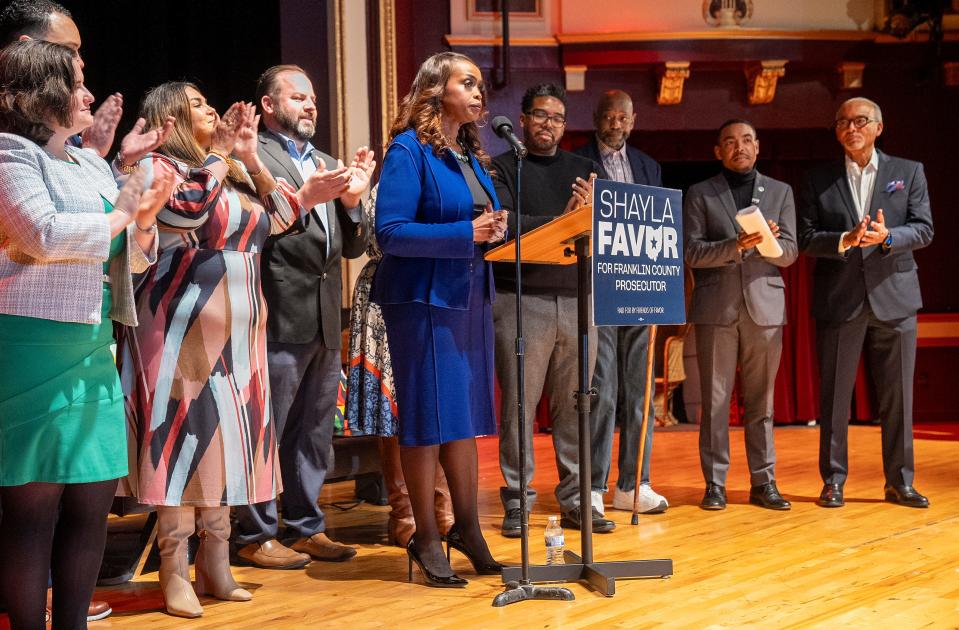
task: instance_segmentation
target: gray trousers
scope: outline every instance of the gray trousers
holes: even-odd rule
[[[774,481],[775,453],[773,437],[773,407],[775,378],[779,368],[782,346],[782,326],[760,326],[754,323],[743,304],[737,323],[730,325],[712,325],[696,324],[696,346],[701,379],[702,411],[699,439],[701,466],[705,481],[724,486],[729,465],[729,412],[731,396],[735,384],[737,360],[740,366],[740,380],[744,402],[744,430],[751,485],[757,486]]]
[[[915,316],[889,321],[878,320],[867,303],[859,314],[851,320],[840,323],[817,321],[817,341],[821,379],[820,406],[820,445],[819,468],[824,483],[844,484],[848,473],[848,427],[850,406],[860,355],[865,345],[866,358],[876,387],[881,425],[882,457],[886,484],[912,485],[914,476],[914,461],[912,427],[913,385],[917,336],[917,320]]]
[[[273,416],[279,438],[278,453],[283,485],[282,502],[286,537],[304,538],[325,530],[325,515],[319,507],[317,501],[328,471],[332,465],[332,445],[333,423],[340,373],[340,351],[326,348],[319,337],[308,344],[268,343],[268,356]],[[276,500],[247,506],[239,506],[234,509],[236,520],[234,540],[242,545],[278,538],[278,517]]]
[[[620,490],[630,492],[635,489],[637,462],[644,405],[647,359],[649,348],[649,328],[645,326],[604,327],[598,327],[597,361],[591,385],[599,394],[591,409],[591,487],[593,491],[605,492],[611,466],[613,437],[616,420],[620,417],[620,436],[618,454],[618,475],[617,486]],[[655,415],[652,395],[648,403],[648,422],[640,483],[650,483],[650,463]]]
[[[554,449],[559,479],[555,492],[562,512],[566,513],[579,505],[579,489],[578,422],[574,394],[578,387],[577,298],[524,294],[522,303],[525,349],[525,429],[526,459],[524,463],[527,481],[532,485],[534,469],[532,442],[533,423],[536,407],[543,393],[548,396]],[[495,352],[496,371],[502,394],[500,422],[500,466],[506,485],[501,490],[501,499],[506,510],[520,508],[518,410],[517,404],[515,340],[516,336],[516,294],[499,290],[494,304]],[[596,328],[589,327],[589,374],[591,379],[596,359]],[[535,502],[536,492],[530,486],[528,493],[530,507]]]

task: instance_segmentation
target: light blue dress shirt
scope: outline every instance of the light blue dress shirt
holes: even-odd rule
[[[312,155],[315,148],[309,140],[304,146],[302,152],[298,151],[296,144],[292,139],[280,133],[275,133],[283,142],[291,159],[304,183],[312,173],[317,170]],[[326,254],[329,254],[331,240],[332,235],[329,228],[326,203],[316,205],[313,209],[314,213],[327,235],[326,244]]]

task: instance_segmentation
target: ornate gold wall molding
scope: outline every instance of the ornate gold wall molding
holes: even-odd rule
[[[861,89],[863,86],[863,75],[865,67],[865,63],[848,61],[843,61],[837,67],[837,71],[839,75],[839,82],[840,88],[845,90],[852,89]]]
[[[346,140],[347,118],[347,109],[345,105],[345,82],[344,61],[346,56],[345,51],[344,0],[332,0],[329,5],[330,21],[333,25],[331,42],[332,52],[330,59],[332,82],[332,103],[335,114],[332,123],[331,135],[335,149],[334,155],[346,156],[348,151]]]
[[[747,78],[748,87],[747,96],[750,105],[771,104],[775,97],[778,79],[785,75],[785,65],[789,62],[785,60],[764,60],[759,62],[752,62],[747,64],[744,70]]]
[[[381,156],[388,142],[390,128],[398,112],[397,60],[396,51],[396,29],[395,0],[379,0],[379,56],[380,104],[382,113],[381,124],[381,136],[384,146],[376,147],[377,153]]]
[[[686,79],[690,76],[690,61],[667,61],[658,69],[659,85],[659,90],[657,96],[657,104],[662,105],[677,105],[682,102],[684,83]]]

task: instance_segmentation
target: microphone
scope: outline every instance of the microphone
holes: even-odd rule
[[[527,149],[523,143],[517,138],[513,132],[513,126],[510,120],[504,116],[495,116],[491,122],[492,129],[497,136],[507,141],[515,152],[518,158],[524,158],[527,154]]]

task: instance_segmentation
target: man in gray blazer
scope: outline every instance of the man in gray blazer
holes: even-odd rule
[[[695,285],[688,320],[694,324],[703,403],[699,445],[701,464],[707,488],[700,506],[710,511],[726,507],[725,481],[729,465],[729,407],[739,359],[744,409],[746,449],[751,485],[749,502],[771,509],[788,510],[791,506],[778,491],[774,476],[775,456],[773,437],[773,391],[782,348],[782,327],[786,324],[784,282],[778,268],[793,264],[798,254],[795,236],[795,206],[791,186],[756,172],[755,163],[760,149],[755,127],[746,120],[729,120],[721,126],[714,152],[724,167],[721,173],[690,188],[684,201],[685,261],[693,270]],[[758,205],[784,253],[777,258],[765,258],[754,248],[762,239],[761,233],[743,233],[735,218],[737,210]]]
[[[799,241],[804,254],[818,258],[815,271],[812,311],[817,321],[817,342],[821,376],[819,466],[824,485],[818,504],[826,508],[844,505],[843,487],[848,473],[847,442],[850,404],[859,358],[864,345],[879,400],[886,501],[911,507],[928,508],[928,500],[912,487],[914,472],[912,429],[912,393],[917,333],[917,311],[922,305],[917,268],[912,252],[928,245],[934,236],[929,197],[922,164],[884,154],[875,148],[875,141],[884,129],[879,105],[862,97],[846,101],[836,114],[835,133],[845,152],[844,160],[829,164],[811,173],[800,194]]]
[[[331,462],[333,423],[341,365],[341,258],[356,258],[366,250],[369,228],[360,197],[368,186],[375,164],[372,153],[363,146],[348,167],[314,148],[310,141],[315,131],[317,113],[313,86],[299,66],[281,65],[265,70],[258,83],[257,100],[266,130],[259,134],[260,158],[273,175],[297,186],[317,186],[324,189],[326,202],[314,207],[301,224],[269,239],[262,254],[262,286],[269,309],[267,348],[273,411],[283,485],[283,517],[288,537],[294,540],[289,548],[277,541],[278,521],[276,501],[236,508],[238,558],[261,568],[285,569],[300,568],[312,560],[343,561],[355,555],[355,548],[333,542],[325,534],[325,515],[316,503]]]

